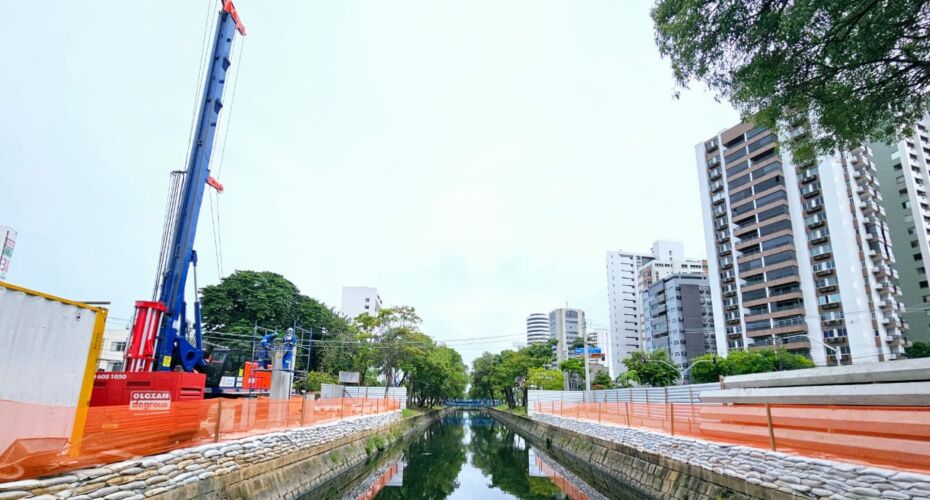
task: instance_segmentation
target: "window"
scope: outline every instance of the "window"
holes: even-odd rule
[[[739,272],[743,272],[762,267],[762,258],[758,258],[753,260],[739,264]]]
[[[758,216],[759,221],[763,221],[784,214],[788,214],[788,207],[785,205],[781,205],[765,210],[759,213]]]
[[[742,293],[742,298],[744,302],[760,299],[766,297],[766,289],[762,289],[758,290],[755,290]]]
[[[762,153],[759,155],[752,158],[753,164],[758,164],[763,162],[775,156],[776,150],[772,149]],[[779,162],[779,166],[781,165]]]
[[[749,144],[748,148],[749,152],[753,152],[767,145],[775,142],[777,138],[773,133],[769,135],[764,137],[755,142]]]
[[[798,269],[795,265],[787,267],[771,271],[766,274],[766,278],[771,281],[772,281],[790,276],[798,276]]]
[[[783,185],[783,177],[779,175],[769,179],[768,179],[759,183],[755,186],[755,192],[760,193],[768,190],[777,186]]]
[[[792,235],[784,235],[762,242],[761,245],[762,251],[766,251],[775,248],[793,243],[793,239]]]
[[[749,331],[762,330],[771,328],[771,324],[770,320],[762,320],[758,321],[746,322],[746,330]]]
[[[744,160],[739,162],[732,165],[728,165],[726,169],[727,177],[728,181],[737,174],[744,171],[748,169],[749,165],[748,160]]]
[[[765,265],[767,266],[772,265],[794,259],[795,257],[795,252],[790,250],[782,252],[776,254],[765,257]]]
[[[125,351],[126,347],[126,342],[116,341],[115,341],[111,343],[111,350],[114,351],[121,352]]]
[[[121,361],[118,361],[114,362],[110,362],[108,365],[108,371],[122,371],[123,369],[123,362]]]
[[[756,206],[760,208],[773,202],[780,200],[786,200],[787,198],[786,191],[780,190],[761,197],[756,200]]]
[[[782,164],[776,161],[762,167],[756,170],[752,171],[752,175],[753,179],[759,179],[769,174],[782,168]]]
[[[745,286],[755,285],[761,283],[765,281],[765,278],[763,274],[758,275],[744,278]]]
[[[751,179],[750,175],[747,175],[728,181],[729,188],[731,189],[747,184]]]
[[[781,221],[775,222],[765,226],[759,229],[760,236],[763,236],[791,228],[791,220],[783,220]]]
[[[769,288],[770,296],[776,296],[783,295],[791,293],[799,292],[800,288],[798,284],[789,284],[785,285],[778,285]]]
[[[736,207],[732,207],[732,212],[733,216],[737,216],[750,211],[754,210],[754,206],[752,202],[750,202],[740,206]]]
[[[745,136],[747,140],[752,138],[768,130],[766,127],[761,126],[757,126],[746,133]]]
[[[748,315],[754,315],[765,314],[769,313],[768,304],[764,304],[755,306],[748,308]]]
[[[730,194],[730,199],[731,203],[742,200],[748,198],[752,195],[752,188],[748,188],[741,191]]]
[[[728,164],[741,158],[746,155],[747,152],[745,147],[742,147],[737,150],[729,154],[724,157],[726,163]]]

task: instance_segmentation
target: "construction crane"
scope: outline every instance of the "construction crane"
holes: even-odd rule
[[[199,299],[195,297],[193,318],[188,318],[185,290],[189,273],[193,267],[195,294],[197,257],[194,244],[201,205],[208,186],[222,192],[222,185],[210,176],[210,164],[231,58],[232,45],[237,32],[244,37],[246,30],[231,0],[221,0],[222,7],[218,15],[199,111],[190,147],[186,171],[173,173],[176,183],[169,196],[159,273],[156,284],[154,300],[136,302],[136,313],[126,354],[125,372],[97,375],[91,401],[92,406],[130,403],[145,388],[160,393],[144,397],[162,397],[169,392],[172,400],[203,398],[205,375],[194,371],[204,369],[204,360]],[[193,343],[189,339],[189,322],[193,331]]]

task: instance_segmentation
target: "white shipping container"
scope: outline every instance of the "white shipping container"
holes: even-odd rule
[[[0,455],[16,439],[44,437],[76,439],[83,429],[83,422],[89,402],[97,360],[100,352],[107,310],[41,293],[0,281],[0,404]]]

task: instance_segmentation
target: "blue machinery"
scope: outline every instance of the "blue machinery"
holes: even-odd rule
[[[219,14],[201,103],[182,187],[176,204],[170,201],[165,238],[169,257],[164,261],[157,302],[136,302],[137,311],[127,358],[127,371],[167,371],[179,366],[186,372],[204,366],[199,298],[195,298],[193,323],[194,344],[187,339],[188,321],[186,314],[185,288],[189,271],[193,265],[195,286],[197,255],[193,248],[201,205],[208,184],[221,192],[222,186],[210,176],[210,163],[228,70],[231,65],[230,58],[235,31],[245,36],[246,31],[231,0],[222,0],[222,9]]]

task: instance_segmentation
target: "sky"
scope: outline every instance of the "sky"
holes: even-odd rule
[[[338,309],[342,286],[375,286],[387,305],[412,305],[424,319],[423,331],[459,349],[465,360],[511,347],[523,337],[526,314],[567,306],[583,308],[592,327],[608,325],[605,253],[612,249],[647,252],[655,239],[683,240],[688,257],[706,256],[693,145],[738,122],[738,113],[697,85],[676,98],[671,68],[655,48],[648,1],[337,1],[268,2],[241,0],[235,2],[249,34],[237,42],[212,170],[226,192],[204,203],[198,230],[199,284],[213,284],[236,270],[274,271],[287,277],[304,293]],[[205,31],[219,3],[215,0],[139,2],[84,0],[67,2],[3,2],[4,28],[0,33],[0,222],[19,231],[8,281],[72,299],[111,301],[112,326],[126,325],[135,300],[151,299],[170,171],[184,169]]]

